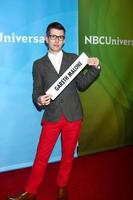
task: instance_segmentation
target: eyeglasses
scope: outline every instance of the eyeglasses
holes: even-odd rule
[[[52,40],[54,40],[59,39],[57,40],[62,41],[66,38],[65,37],[64,35],[56,36],[58,35],[48,35],[48,37]]]

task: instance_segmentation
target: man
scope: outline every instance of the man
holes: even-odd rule
[[[33,67],[33,101],[38,109],[45,109],[42,120],[42,130],[38,146],[36,157],[33,165],[31,174],[27,184],[25,188],[25,192],[17,197],[7,198],[10,200],[35,200],[38,187],[42,181],[49,158],[59,135],[61,132],[62,146],[62,155],[60,167],[57,179],[57,184],[58,188],[57,197],[58,200],[67,200],[68,198],[67,188],[66,188],[72,166],[72,162],[74,158],[74,152],[77,142],[79,138],[81,125],[83,116],[82,108],[78,93],[78,90],[83,90],[87,89],[90,84],[98,77],[100,71],[99,67],[99,62],[98,58],[89,58],[87,64],[91,66],[86,74],[80,73],[64,90],[55,100],[51,100],[52,94],[44,94],[50,87],[68,68],[77,58],[77,55],[69,53],[64,52],[62,49],[65,42],[65,28],[61,24],[57,22],[52,22],[47,28],[45,40],[48,48],[48,53],[42,58],[34,62]]]

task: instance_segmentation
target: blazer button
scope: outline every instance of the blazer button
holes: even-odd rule
[[[65,101],[62,99],[60,99],[60,102],[63,103]]]

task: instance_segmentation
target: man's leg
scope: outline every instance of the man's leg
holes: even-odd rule
[[[74,157],[74,153],[76,145],[80,135],[80,131],[82,122],[82,120],[78,120],[73,122],[71,122],[64,118],[63,124],[62,127],[62,157],[59,172],[57,179],[57,184],[59,189],[60,188],[58,192],[58,199],[67,199],[66,194],[67,196],[66,188],[67,187],[65,187],[68,181],[72,166],[72,164]]]
[[[43,124],[42,131],[40,137],[39,143],[38,145],[36,157],[32,168],[31,174],[26,187],[25,190],[26,192],[34,194],[37,192],[38,187],[40,184],[43,178],[48,161],[48,160],[50,156],[54,146],[60,133],[60,123],[58,122],[54,122],[44,121]]]
[[[58,122],[53,123],[48,121],[44,121],[41,133],[40,138],[38,145],[36,156],[32,169],[31,174],[26,187],[25,190],[25,192],[21,194],[16,197],[9,197],[8,200],[36,200],[36,193],[39,186],[43,178],[48,161],[49,158],[55,144],[60,133],[60,121]]]

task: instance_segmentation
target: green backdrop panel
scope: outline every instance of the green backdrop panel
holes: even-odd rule
[[[79,143],[79,155],[83,155],[87,154],[115,148],[122,146],[133,144],[133,72],[133,29],[132,24],[133,14],[132,10],[133,6],[133,1],[129,0],[124,1],[120,0],[79,0],[79,52],[84,52],[91,56],[97,56],[100,60],[100,64],[102,69],[100,77],[97,80],[86,92],[80,94],[84,110],[84,119],[83,126]]]

